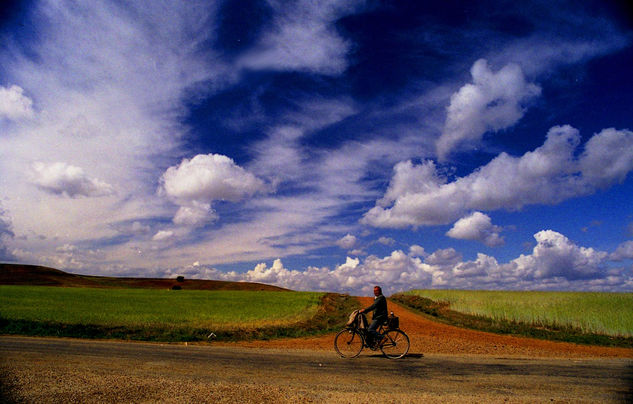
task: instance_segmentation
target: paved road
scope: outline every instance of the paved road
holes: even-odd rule
[[[580,360],[501,358],[486,356],[428,355],[415,353],[401,360],[389,360],[370,351],[364,351],[360,358],[348,360],[338,358],[333,352],[250,349],[235,347],[169,345],[0,336],[0,374],[2,378],[0,401],[23,400],[30,402],[359,402],[376,399],[394,402],[633,402],[633,361],[629,359],[584,359]]]

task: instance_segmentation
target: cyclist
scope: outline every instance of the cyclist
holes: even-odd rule
[[[387,301],[385,297],[382,293],[382,290],[380,286],[374,286],[374,292],[375,298],[374,303],[370,306],[366,308],[359,311],[360,313],[364,313],[373,311],[372,321],[368,329],[369,334],[374,341],[367,341],[371,344],[375,341],[379,341],[380,336],[376,330],[381,325],[385,323],[388,317]]]

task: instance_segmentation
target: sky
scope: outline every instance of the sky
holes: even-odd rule
[[[1,2],[0,11],[0,261],[44,265],[76,273],[109,276],[176,277],[262,282],[292,289],[369,294],[376,283],[389,294],[404,290],[440,288],[478,289],[633,291],[633,20],[631,6],[624,1],[428,2],[339,0],[309,1],[119,1],[22,0]]]

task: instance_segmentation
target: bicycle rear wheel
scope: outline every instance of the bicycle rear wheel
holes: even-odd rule
[[[380,344],[380,348],[382,352],[387,358],[394,359],[401,358],[405,356],[408,352],[410,346],[410,342],[408,337],[403,331],[399,330],[388,330],[385,334]]]
[[[336,336],[334,342],[334,346],[336,351],[341,357],[346,358],[353,358],[358,356],[363,348],[364,343],[361,335],[356,331],[352,329],[342,329]]]

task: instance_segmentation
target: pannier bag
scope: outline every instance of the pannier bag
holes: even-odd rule
[[[391,312],[387,319],[387,328],[390,329],[398,329],[399,327],[399,317],[395,316],[393,312]]]

